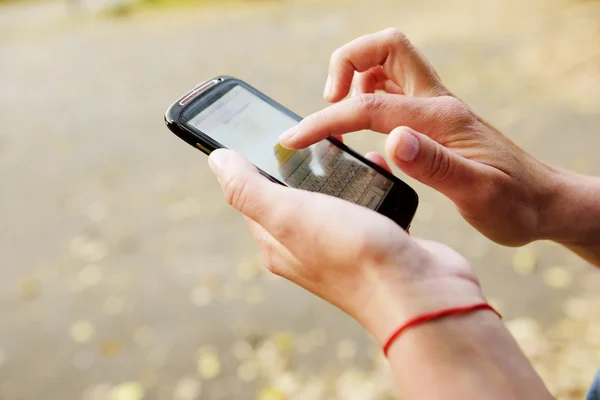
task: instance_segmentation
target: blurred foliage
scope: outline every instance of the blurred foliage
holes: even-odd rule
[[[169,8],[190,7],[202,5],[217,5],[243,3],[253,3],[279,2],[283,0],[65,0],[71,8],[78,11],[86,10],[94,13],[91,9],[98,10],[100,14],[111,17],[125,17],[143,9],[154,8]],[[36,2],[37,1],[42,2],[46,0],[0,0],[0,5],[16,3]],[[94,3],[93,7],[90,8],[90,3]]]
[[[103,13],[108,16],[121,17],[125,17],[133,13],[142,9],[153,8],[167,8],[190,7],[201,5],[222,5],[226,3],[232,4],[239,3],[259,3],[281,1],[283,0],[116,0],[113,4],[108,4]],[[0,0],[0,1],[8,1],[6,0]]]
[[[389,368],[379,349],[367,340],[362,329],[333,308],[265,272],[242,222],[226,204],[215,180],[200,158],[166,130],[160,119],[171,98],[210,72],[241,76],[304,114],[323,104],[320,93],[330,52],[353,36],[389,26],[401,26],[431,59],[448,85],[519,144],[546,161],[585,174],[599,175],[600,121],[600,0],[505,0],[501,2],[418,0],[271,0],[273,7],[251,7],[267,0],[9,0],[15,4],[0,11],[0,51],[9,62],[0,63],[0,119],[20,122],[18,131],[9,124],[0,133],[0,179],[8,189],[0,199],[0,321],[0,400],[29,399],[134,400],[160,398],[178,400],[218,399],[299,400],[349,399],[390,400],[393,392]],[[557,245],[542,241],[517,250],[497,247],[460,220],[452,203],[422,186],[416,186],[421,198],[414,234],[450,244],[475,264],[492,303],[503,312],[510,330],[558,400],[581,400],[600,363],[600,273]],[[384,149],[381,136],[359,135],[348,139],[360,152]],[[109,18],[65,18],[72,15],[101,13]]]

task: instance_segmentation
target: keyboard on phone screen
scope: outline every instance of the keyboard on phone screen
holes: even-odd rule
[[[286,180],[287,185],[305,190],[327,194],[374,209],[378,206],[386,192],[386,188],[371,184],[378,174],[375,170],[345,154],[341,149],[328,143],[327,148],[321,154],[311,152]]]

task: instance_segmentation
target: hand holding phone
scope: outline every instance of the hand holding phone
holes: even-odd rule
[[[273,273],[292,281],[335,305],[359,321],[382,344],[395,328],[418,315],[443,308],[464,306],[484,301],[477,279],[469,263],[453,250],[441,244],[412,237],[394,222],[365,208],[334,197],[287,188],[264,179],[239,153],[219,148],[210,155],[209,164],[218,179],[226,200],[244,216],[259,247],[264,265]]]
[[[217,77],[198,86],[172,105],[166,112],[165,120],[169,129],[185,141],[207,154],[218,148],[227,148],[235,150],[255,165],[264,176],[279,184],[334,196],[369,208],[389,217],[405,229],[409,227],[417,208],[418,198],[414,190],[384,169],[366,159],[334,138],[328,138],[304,149],[292,150],[282,147],[278,142],[279,135],[299,123],[300,117],[244,82],[230,77]]]

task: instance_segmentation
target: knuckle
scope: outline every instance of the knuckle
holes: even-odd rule
[[[281,275],[281,257],[279,251],[272,238],[265,231],[262,232],[254,236],[260,250],[261,261],[264,266],[268,271],[277,275]]]
[[[364,120],[363,124],[366,129],[371,129],[373,125],[373,118],[375,113],[378,109],[382,107],[380,97],[374,94],[370,93],[361,93],[353,97],[354,100],[361,116]]]
[[[276,275],[280,275],[279,270],[276,265],[272,263],[268,255],[263,255],[263,263],[265,268],[271,273]]]
[[[261,254],[263,263],[266,269],[273,274],[280,275],[280,269],[277,261],[278,257],[276,251],[271,243],[266,242],[261,245],[262,249]]]
[[[331,59],[332,64],[337,64],[343,62],[344,58],[345,58],[344,53],[345,55],[345,46],[343,46],[338,48],[332,52]]]
[[[355,101],[358,105],[359,108],[363,110],[368,112],[372,111],[378,107],[378,98],[375,94],[369,93],[361,93],[355,96]]]
[[[467,125],[473,121],[472,114],[470,108],[466,104],[456,97],[446,95],[439,97],[439,99],[441,106],[440,111],[441,115],[439,116],[441,120],[451,121],[458,125]]]
[[[453,170],[453,165],[448,155],[440,145],[434,147],[434,151],[429,161],[428,169],[426,169],[429,179],[437,183],[443,182],[447,180],[452,174]]]
[[[445,95],[439,97],[438,100],[442,105],[443,106],[449,109],[456,110],[462,109],[464,105],[462,101],[455,97],[453,96]]]
[[[408,42],[408,40],[406,36],[402,31],[397,28],[393,27],[389,27],[391,28],[388,28],[383,31],[388,41],[389,42],[393,44],[404,44]]]
[[[247,193],[247,182],[236,175],[233,175],[232,177],[223,182],[224,194],[226,201],[235,208],[243,212],[247,207],[248,200]]]

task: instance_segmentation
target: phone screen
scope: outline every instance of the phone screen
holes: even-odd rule
[[[236,85],[219,99],[188,119],[188,124],[213,138],[224,146],[238,152],[260,169],[291,187],[332,195],[372,209],[377,210],[393,186],[393,181],[381,174],[371,167],[327,140],[322,141],[303,150],[289,150],[278,144],[278,136],[288,129],[298,124],[297,120],[271,105],[242,86]]]

